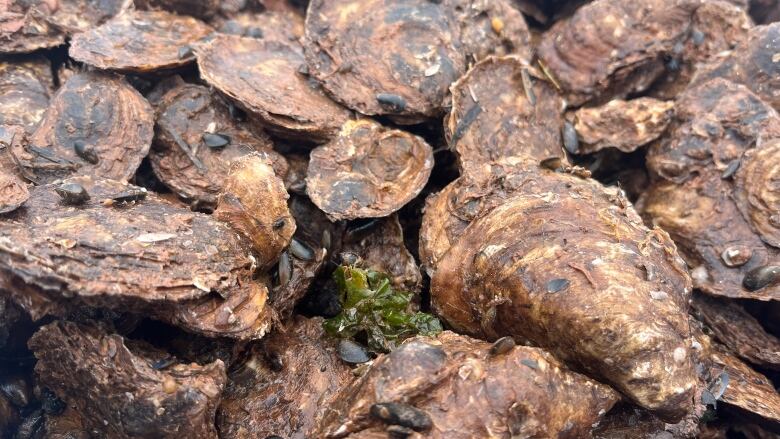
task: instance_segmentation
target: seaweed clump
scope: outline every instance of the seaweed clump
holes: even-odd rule
[[[432,315],[424,312],[414,311],[412,303],[413,294],[394,290],[387,274],[371,270],[362,269],[355,266],[342,265],[335,270],[333,276],[338,287],[342,308],[341,312],[323,323],[325,329],[330,335],[340,338],[347,338],[365,342],[369,350],[376,352],[391,352],[402,340],[417,335],[434,336],[443,330],[440,321]]]

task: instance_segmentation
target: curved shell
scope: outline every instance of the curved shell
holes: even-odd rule
[[[288,208],[287,201],[289,196],[281,179],[275,175],[270,160],[262,154],[254,153],[240,158],[233,162],[224,184],[224,191],[219,197],[215,217],[227,223],[246,237],[252,245],[257,257],[256,264],[263,269],[270,267],[289,244],[296,229],[296,222]]]
[[[448,185],[439,192],[427,197],[420,234],[419,252],[422,266],[432,278],[438,262],[459,238],[469,224],[488,213],[513,196],[524,191],[534,192],[541,189],[542,184],[539,179],[529,178],[527,173],[516,171],[537,167],[539,162],[521,157],[513,157],[502,161],[485,164],[469,173],[463,175]],[[554,192],[565,192],[570,181],[565,179],[545,181],[543,187]]]
[[[508,335],[526,339],[548,349],[559,357],[610,383],[639,405],[653,411],[664,419],[678,420],[690,410],[695,381],[691,360],[687,312],[691,283],[684,264],[669,236],[659,229],[648,230],[628,202],[597,183],[558,173],[529,169],[523,173],[526,180],[537,180],[535,189],[525,188],[468,225],[437,265],[431,281],[432,307],[453,327],[466,333],[491,338]]]
[[[681,44],[687,36],[692,16],[700,2],[696,0],[656,0],[637,2],[618,0],[596,0],[581,7],[568,19],[560,21],[544,34],[538,49],[539,58],[567,94],[567,101],[576,106],[595,98],[609,98],[645,90],[664,70],[663,55],[672,53],[675,45]]]
[[[736,176],[735,187],[735,198],[742,215],[749,221],[753,228],[763,241],[776,248],[780,247],[780,159],[780,140],[773,140],[746,152]]]

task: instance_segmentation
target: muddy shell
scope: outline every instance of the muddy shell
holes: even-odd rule
[[[383,437],[376,434],[390,428],[372,415],[378,403],[394,403],[422,412],[422,417],[428,416],[428,430],[412,437],[445,438],[502,437],[582,437],[618,399],[615,392],[603,385],[568,370],[557,360],[541,349],[522,346],[516,346],[505,353],[494,355],[489,354],[491,344],[445,331],[436,338],[418,337],[409,340],[389,354],[380,356],[364,373],[329,399],[320,410],[317,426],[310,437],[334,438],[347,437],[352,438]],[[411,429],[424,430],[422,425],[411,425]]]
[[[492,53],[505,54],[513,50],[527,58],[529,35],[522,16],[509,2],[493,1],[448,0],[443,2],[432,2],[421,0],[390,1],[380,0],[362,1],[346,0],[330,1],[318,0],[310,3],[307,15],[304,47],[309,71],[334,98],[348,107],[367,115],[389,115],[399,123],[413,123],[442,114],[448,103],[450,84],[465,72],[468,58],[477,60]]]
[[[184,15],[189,15],[206,20],[212,18],[219,12],[220,0],[134,0],[135,6],[140,9],[162,9]]]
[[[383,217],[395,212],[420,193],[429,178],[433,165],[433,155],[431,147],[421,138],[401,130],[390,129],[368,119],[345,122],[337,137],[328,143],[318,147],[311,152],[306,181],[306,190],[312,201],[333,220]]]
[[[780,109],[780,98],[775,91],[780,87],[780,63],[778,63],[776,54],[780,51],[780,21],[769,25],[757,26],[749,31],[746,41],[739,44],[731,51],[711,59],[709,63],[699,68],[692,81],[695,85],[706,82],[714,78],[723,78],[744,85],[775,109]]]
[[[530,42],[531,36],[525,20],[521,12],[516,6],[515,1],[499,0],[459,0],[451,2],[448,6],[454,8],[458,15],[457,19],[461,26],[460,35],[460,42],[466,53],[468,62],[475,62],[492,55],[500,56],[513,54],[526,61],[530,61],[532,47]]]
[[[651,96],[666,100],[673,99],[687,87],[698,70],[702,65],[730,50],[747,40],[749,32],[753,24],[744,5],[738,5],[733,2],[717,0],[711,0],[701,3],[693,15],[688,37],[682,45],[676,45],[671,54],[667,55],[664,60],[666,73],[659,78],[649,91]]]
[[[27,201],[30,195],[27,185],[21,179],[11,172],[0,168],[0,214],[11,212],[18,208]]]
[[[11,152],[23,170],[25,177],[37,184],[47,183],[73,175],[88,175],[126,181],[134,175],[141,161],[147,154],[152,141],[154,121],[153,110],[146,100],[122,78],[109,74],[93,72],[75,74],[58,90],[37,129],[26,144],[18,144]]]
[[[437,263],[431,282],[432,309],[454,328],[467,334],[494,339],[507,334],[528,339],[564,360],[613,385],[635,403],[652,411],[664,420],[677,421],[690,411],[695,382],[689,347],[687,313],[691,284],[685,265],[668,235],[660,229],[647,229],[630,204],[617,190],[605,188],[594,181],[531,167],[518,171],[520,181],[535,181],[469,224]],[[626,301],[636,304],[634,309],[615,305]]]
[[[700,294],[694,294],[692,305],[695,314],[709,329],[714,337],[731,351],[747,362],[769,369],[780,370],[780,339],[769,333],[764,329],[756,318],[751,315],[738,303]]]
[[[744,278],[752,271],[773,263],[778,257],[778,250],[769,244],[775,242],[772,237],[771,213],[750,203],[771,203],[771,190],[759,183],[772,175],[760,169],[771,169],[773,160],[768,160],[764,147],[771,147],[770,139],[780,135],[780,119],[775,111],[745,87],[717,78],[691,88],[678,98],[675,118],[666,137],[651,147],[647,157],[649,169],[662,179],[653,184],[642,197],[639,204],[642,211],[653,223],[667,230],[675,240],[692,271],[694,286],[712,294],[738,298],[770,300],[779,296],[780,287],[770,284],[751,292],[742,286]],[[762,155],[760,160],[748,160],[752,155]],[[751,179],[751,185],[745,184],[747,178]]]
[[[256,264],[251,250],[233,230],[209,216],[170,204],[137,187],[114,181],[78,177],[68,181],[80,185],[90,194],[90,200],[78,206],[64,205],[55,191],[58,185],[35,186],[26,205],[0,224],[3,237],[0,252],[0,270],[8,287],[6,292],[37,320],[46,314],[58,315],[67,310],[68,303],[75,306],[80,304],[154,314],[197,331],[206,332],[213,324],[230,336],[237,327],[250,326],[262,319],[267,291],[253,289],[251,278]],[[252,317],[231,318],[233,307],[245,310]],[[182,307],[172,311],[170,307],[178,304]],[[209,295],[212,290],[220,294]]]
[[[375,219],[363,224],[356,224],[347,228],[343,239],[342,252],[352,253],[360,258],[360,267],[387,274],[393,287],[401,291],[418,293],[421,287],[422,277],[420,271],[414,258],[406,247],[404,241],[404,235],[397,215],[394,214],[386,218]]]
[[[289,245],[296,228],[296,223],[287,206],[288,194],[281,179],[275,175],[269,158],[259,153],[253,153],[234,160],[224,184],[224,191],[219,197],[215,217],[227,223],[249,240],[255,252],[255,264],[262,269],[268,268],[274,264],[285,247]]]
[[[679,97],[676,103],[676,113],[668,135],[649,149],[646,163],[650,170],[664,179],[680,183],[691,176],[709,169],[713,172],[724,173],[732,162],[739,159],[744,152],[767,139],[780,136],[780,117],[772,108],[744,86],[722,79],[715,79],[689,89]]]
[[[580,7],[571,18],[558,22],[544,34],[538,49],[538,55],[542,65],[566,93],[568,102],[573,105],[579,105],[596,98],[604,100],[642,91],[648,88],[665,70],[663,57],[673,52],[675,46],[681,46],[688,34],[692,16],[700,2],[696,0],[656,0],[640,2],[617,0],[597,0]]]
[[[280,41],[289,44],[298,44],[304,33],[304,16],[292,10],[277,11],[271,10],[266,10],[260,13],[252,12],[244,12],[231,16],[229,20],[223,20],[216,28],[223,33],[256,38],[266,40]]]
[[[203,366],[195,364],[179,364],[164,370],[156,370],[152,364],[168,355],[146,345],[126,340],[99,327],[82,325],[71,322],[55,322],[41,328],[30,340],[30,347],[38,360],[36,372],[42,383],[64,397],[67,403],[76,407],[79,412],[92,414],[81,419],[89,425],[90,430],[106,437],[126,438],[144,436],[167,438],[179,437],[183,434],[193,437],[217,438],[213,421],[222,390],[226,382],[225,367],[220,360]]]
[[[754,420],[776,432],[780,426],[780,395],[771,381],[767,377],[756,371],[730,353],[728,349],[712,340],[699,329],[692,325],[697,346],[697,367],[700,371],[700,379],[706,383],[706,387],[701,393],[708,392],[710,395],[702,395],[702,403],[714,396],[718,400],[717,404],[725,404],[729,410]]]
[[[287,171],[286,159],[274,151],[272,141],[262,131],[252,132],[231,117],[227,106],[207,88],[193,84],[180,84],[163,95],[157,105],[157,132],[149,158],[155,173],[160,180],[183,198],[198,203],[199,208],[215,206],[218,195],[223,187],[232,162],[252,152],[262,152],[272,160],[275,173],[283,177]]]
[[[577,154],[590,154],[605,148],[614,148],[627,153],[632,152],[658,138],[664,133],[672,118],[674,111],[674,102],[664,101],[644,97],[626,101],[617,99],[613,100],[602,106],[590,108],[581,108],[574,113],[574,125],[578,138]]]
[[[323,331],[321,318],[296,317],[285,331],[274,332],[259,344],[250,348],[247,358],[230,370],[228,383],[216,416],[221,438],[240,439],[278,437],[305,439],[305,434],[313,425],[316,412],[320,409],[322,402],[335,393],[352,378],[350,368],[337,357],[334,340],[327,337]]]
[[[699,417],[692,415],[675,424],[667,424],[647,411],[625,403],[619,403],[607,413],[591,432],[593,439],[690,439],[696,437],[706,437],[700,435],[701,431]],[[706,425],[702,421],[701,426]]]
[[[460,79],[451,86],[452,100],[452,109],[445,123],[445,132],[450,148],[457,152],[462,172],[467,173],[486,163],[513,156],[524,156],[541,160],[551,157],[565,158],[561,145],[562,112],[565,105],[552,85],[538,74],[521,58],[514,56],[501,57],[488,57],[474,66]]]
[[[0,8],[0,53],[26,53],[41,49],[51,48],[63,44],[66,36],[87,30],[129,9],[134,3],[130,0],[109,0],[97,2],[86,0],[35,0],[29,1],[11,0],[3,2]]]
[[[448,5],[420,0],[389,1],[381,0],[362,1],[346,0],[330,1],[316,0],[310,2],[307,14],[304,46],[309,73],[336,99],[346,106],[367,115],[392,115],[398,120],[412,123],[442,114],[448,95],[448,88],[465,70],[465,56],[459,49],[457,19]]]
[[[74,36],[70,44],[69,53],[71,58],[99,68],[126,72],[145,73],[182,66],[194,61],[195,57],[191,45],[212,32],[211,27],[192,17],[181,16],[163,11],[142,11],[138,10],[122,14],[104,24],[89,31]]]
[[[50,439],[89,439],[91,437],[82,415],[71,407],[66,407],[62,413],[56,415],[45,413],[45,429],[46,433]]]
[[[753,231],[749,222],[743,218],[732,198],[732,188],[718,175],[709,174],[678,185],[671,182],[659,182],[651,186],[640,200],[639,206],[643,213],[653,224],[666,230],[676,242],[681,253],[690,267],[694,287],[715,295],[737,298],[748,298],[760,300],[777,300],[780,296],[780,287],[774,285],[751,292],[741,287],[743,279],[750,271],[770,264],[780,257],[777,250],[764,244]],[[727,264],[723,256],[732,252],[745,260],[739,264]]]
[[[302,51],[298,44],[229,35],[218,35],[208,42],[196,48],[198,63],[203,79],[236,102],[259,119],[267,128],[282,136],[322,141],[336,134],[349,115],[348,111],[332,101],[311,81],[298,71],[304,63]]]
[[[1,5],[0,14],[0,53],[27,53],[42,49],[54,47],[64,44],[65,34],[54,27],[46,21],[46,16],[53,13],[47,2],[42,0],[33,4],[20,0],[16,1],[6,1]]]
[[[0,106],[4,110],[0,114],[0,125],[18,125],[23,127],[27,133],[32,133],[42,118],[49,105],[50,98],[53,93],[54,83],[52,75],[50,62],[46,58],[35,57],[15,62],[8,60],[0,61],[0,87],[3,91],[0,101]]]

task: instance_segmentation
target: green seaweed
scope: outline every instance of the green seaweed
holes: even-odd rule
[[[335,270],[333,276],[338,288],[343,311],[335,317],[325,320],[324,325],[325,331],[338,338],[364,338],[369,350],[379,353],[391,351],[404,339],[417,335],[435,335],[443,330],[438,318],[426,313],[409,311],[413,293],[394,291],[386,274],[370,270],[341,265]]]

